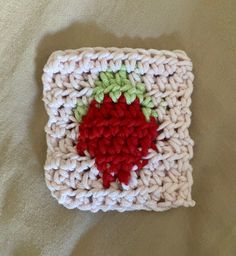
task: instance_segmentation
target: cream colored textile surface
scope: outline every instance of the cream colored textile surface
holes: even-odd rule
[[[0,8],[0,110],[1,160],[0,179],[0,256],[17,255],[61,255],[105,256],[128,255],[195,255],[236,256],[236,126],[236,28],[236,1],[198,1],[180,0],[174,1],[110,0],[98,1],[92,0],[48,1],[12,0],[6,1],[0,0]],[[180,208],[161,213],[141,211],[137,212],[119,213],[115,212],[94,214],[77,210],[68,210],[57,204],[46,187],[44,180],[43,166],[46,155],[44,127],[47,119],[42,100],[42,86],[41,79],[42,69],[51,52],[60,49],[79,48],[88,46],[105,46],[153,48],[160,49],[181,49],[186,51],[193,61],[195,77],[192,109],[193,113],[190,133],[195,142],[193,165],[194,184],[193,189],[193,198],[198,204],[193,208]]]

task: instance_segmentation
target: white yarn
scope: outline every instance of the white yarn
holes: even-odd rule
[[[45,165],[45,173],[46,183],[52,194],[61,204],[70,209],[75,208],[95,212],[100,211],[116,210],[121,212],[129,210],[148,210],[161,211],[180,206],[194,206],[195,202],[191,198],[191,187],[193,183],[192,174],[192,168],[189,162],[193,155],[193,142],[190,137],[188,130],[191,120],[191,112],[189,108],[191,103],[192,84],[194,77],[192,73],[192,63],[184,51],[165,51],[123,48],[83,48],[76,50],[57,51],[52,54],[44,68],[42,79],[44,87],[43,98],[49,119],[45,128],[47,139],[47,159]],[[78,130],[78,125],[72,111],[78,100],[82,100],[86,104],[90,102],[94,83],[101,71],[105,71],[109,68],[114,72],[118,71],[123,63],[126,67],[129,77],[133,83],[141,81],[145,84],[148,95],[152,98],[158,113],[159,129],[160,133],[156,143],[159,152],[150,151],[148,156],[149,162],[140,172],[139,176],[133,170],[131,180],[128,186],[112,183],[110,189],[104,189],[101,178],[96,178],[99,173],[96,167],[95,160],[90,158],[89,153],[85,156],[78,156],[75,147]]]

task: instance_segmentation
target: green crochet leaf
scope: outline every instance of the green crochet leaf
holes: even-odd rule
[[[95,83],[95,87],[93,90],[93,96],[98,103],[102,103],[105,94],[109,94],[113,102],[117,102],[121,95],[124,94],[127,104],[131,104],[136,98],[138,98],[142,107],[142,110],[147,120],[149,120],[151,116],[157,117],[158,116],[157,112],[152,108],[154,108],[154,104],[151,97],[145,95],[146,91],[145,84],[138,82],[137,84],[133,85],[129,79],[128,76],[125,65],[122,65],[120,70],[115,73],[110,70],[100,73],[99,78]]]
[[[80,122],[82,121],[82,117],[85,115],[86,115],[88,109],[87,105],[83,105],[85,104],[80,100],[79,100],[76,105],[76,108],[74,110],[74,114],[77,121]]]

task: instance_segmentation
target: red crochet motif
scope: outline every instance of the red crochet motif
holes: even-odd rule
[[[156,151],[155,141],[157,134],[158,125],[155,118],[151,117],[149,122],[147,122],[143,113],[142,112],[139,100],[137,98],[132,104],[128,105],[123,94],[115,104],[110,97],[106,95],[105,96],[103,103],[99,105],[94,99],[90,105],[87,114],[83,117],[82,122],[79,126],[79,134],[78,138],[77,151],[79,155],[84,155],[84,151],[87,150],[92,158],[95,158],[97,168],[102,175],[103,185],[106,189],[111,185],[109,184],[117,179],[122,183],[128,184],[133,166],[136,165],[140,171],[140,169],[147,164],[147,160],[141,159],[148,154],[148,149],[152,148]]]

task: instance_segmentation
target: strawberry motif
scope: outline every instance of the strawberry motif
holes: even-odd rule
[[[158,134],[157,130],[158,126],[156,118],[156,113],[153,109],[154,105],[149,97],[145,97],[145,87],[141,83],[134,85],[127,78],[127,74],[123,69],[116,73],[108,72],[100,74],[100,80],[96,81],[92,100],[89,106],[83,106],[82,102],[78,102],[75,112],[75,116],[80,123],[79,128],[78,142],[76,146],[79,155],[83,155],[86,150],[92,158],[95,158],[96,165],[99,171],[102,176],[104,188],[108,188],[111,182],[118,180],[119,182],[128,185],[131,175],[131,171],[138,171],[144,167],[148,161],[143,158],[147,155],[150,148],[156,150],[155,140]]]

